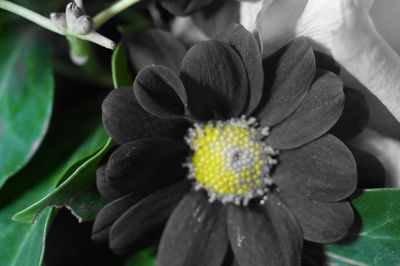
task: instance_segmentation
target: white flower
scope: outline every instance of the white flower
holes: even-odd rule
[[[397,140],[390,137],[385,136],[375,131],[370,129],[366,129],[355,139],[350,143],[353,145],[359,147],[373,155],[380,161],[385,169],[386,174],[385,183],[386,187],[400,187],[400,166],[399,168],[400,160],[400,142]]]
[[[264,55],[271,54],[288,42],[299,36],[306,36],[312,40],[314,48],[332,55],[345,71],[340,72],[342,76],[347,82],[349,77],[354,77],[352,86],[362,90],[366,88],[370,93],[367,98],[371,111],[371,121],[370,125],[387,135],[395,136],[395,138],[386,137],[368,129],[355,142],[363,148],[373,151],[376,156],[382,160],[386,169],[391,177],[391,185],[400,186],[400,143],[396,138],[400,138],[400,74],[400,29],[398,25],[398,18],[400,14],[400,1],[396,0],[328,0],[264,0],[256,22],[254,18],[251,23],[247,22],[249,28],[256,26],[260,33],[264,48]],[[376,98],[386,107],[380,106]],[[359,83],[354,83],[355,78]]]
[[[292,40],[296,37],[294,31],[297,22],[302,14],[307,1],[308,0],[261,0],[257,2],[241,2],[240,11],[240,22],[250,31],[257,30],[259,33],[263,42],[264,55],[267,56],[273,53],[284,45]]]
[[[306,36],[312,40],[316,49],[332,54],[337,61],[383,103],[400,122],[400,58],[377,31],[368,13],[374,0],[278,0],[272,1],[265,1],[257,20],[257,27],[260,32],[264,47],[264,54],[269,55],[297,36]],[[379,2],[376,7],[382,6]]]

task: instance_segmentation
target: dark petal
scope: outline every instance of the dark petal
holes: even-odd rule
[[[228,210],[227,225],[230,244],[236,259],[241,266],[252,266],[283,265],[287,265],[285,257],[288,251],[282,249],[280,245],[278,233],[275,229],[271,220],[259,206],[254,206],[253,208],[245,207],[240,207],[232,204],[228,206]]]
[[[365,99],[362,93],[354,89],[348,88],[344,88],[345,98],[345,103],[342,115],[329,132],[342,140],[349,140],[353,138],[359,134],[366,126],[368,122],[369,116],[369,110]]]
[[[134,205],[145,196],[141,193],[136,192],[132,192],[120,198],[109,203],[102,208],[96,216],[92,230],[92,234],[91,238],[96,241],[102,241],[108,239],[110,230],[113,223],[127,210]]]
[[[240,56],[245,66],[248,77],[249,85],[249,100],[246,113],[249,114],[256,108],[262,96],[264,77],[261,55],[257,41],[254,36],[241,25],[239,24],[232,24],[229,29],[216,37],[219,40],[229,44],[236,50]]]
[[[238,54],[228,45],[219,41],[212,40],[196,43],[187,53],[182,62],[181,73],[181,78],[187,91],[189,112],[195,117],[202,120],[206,120],[214,118],[225,119],[239,115],[247,103],[248,83],[246,71],[243,63]]]
[[[357,187],[366,189],[367,188],[381,188],[385,187],[385,170],[381,162],[371,154],[354,147],[349,147],[355,159],[357,167],[358,177],[358,182]]]
[[[106,166],[107,164],[106,163],[97,167],[96,172],[96,184],[97,188],[102,196],[108,200],[110,201],[115,199],[119,197],[119,193],[118,192],[114,190],[109,188],[109,185],[105,170],[106,170]]]
[[[178,16],[184,16],[189,14],[211,3],[214,0],[159,0],[162,6],[172,14]]]
[[[108,190],[112,190],[114,194],[121,196],[133,191],[142,192],[151,191],[171,183],[182,178],[185,174],[186,170],[182,165],[189,151],[189,147],[182,141],[158,138],[147,138],[128,143],[120,147],[112,153],[107,164],[106,173],[108,184]]]
[[[136,77],[133,87],[135,96],[142,107],[148,112],[158,117],[165,118],[184,115],[187,104],[187,98],[185,89],[179,77],[172,71],[165,67],[158,65],[152,65],[141,70]]]
[[[134,249],[136,245],[139,245],[140,240],[146,239],[146,235],[157,229],[164,224],[175,207],[189,189],[190,184],[185,180],[164,188],[146,197],[130,208],[115,222],[110,231],[110,247],[115,253],[122,254]]]
[[[311,89],[301,104],[294,113],[281,123],[272,128],[271,132],[266,140],[268,144],[278,149],[291,149],[299,147],[319,137],[328,131],[334,125],[341,115],[344,105],[344,96],[342,82],[337,76],[330,72],[326,72],[315,81]]]
[[[298,149],[287,151],[282,151],[279,157],[279,162],[272,176],[277,186],[290,193],[306,198],[325,201],[336,201],[344,199],[354,192],[357,182],[357,171],[355,162],[352,154],[342,142],[332,135],[326,135]]]
[[[228,247],[228,243],[225,219],[226,215],[225,208],[220,202],[208,203],[208,197],[201,190],[196,192],[192,192],[185,197],[174,210],[167,224],[160,242],[158,254],[158,266],[184,266],[188,265],[193,266],[220,266],[225,256]]]
[[[161,65],[170,69],[177,73],[179,72],[181,62],[186,52],[186,50],[180,42],[168,32],[158,29],[146,29],[136,33],[132,36],[125,39],[125,45],[127,50],[130,63],[134,76],[144,67],[154,64]]]
[[[318,69],[322,69],[337,74],[335,75],[339,75],[340,69],[340,65],[335,61],[333,57],[322,52],[314,51],[314,53],[316,61],[316,66]]]
[[[237,1],[227,0],[214,0],[211,4],[192,14],[192,18],[194,22],[207,36],[211,37],[220,32],[225,30],[233,23],[240,23],[240,5]]]
[[[288,206],[295,215],[302,228],[304,239],[315,242],[322,243],[332,243],[338,241],[346,235],[354,220],[354,213],[350,205],[347,201],[341,202],[324,202],[313,200],[309,200],[286,193],[282,191],[279,196]]]
[[[301,265],[301,258],[303,243],[303,239],[302,230],[294,215],[286,205],[277,197],[273,194],[270,194],[264,205],[265,210],[273,225],[274,229],[277,233],[281,249],[285,251],[285,255],[286,265]]]
[[[269,93],[269,97],[265,105],[261,106],[259,110],[257,110],[261,126],[274,126],[286,118],[295,111],[302,101],[309,90],[315,74],[315,59],[310,44],[303,38],[298,38],[290,43],[277,53],[281,54],[277,62],[272,63],[268,59],[263,62],[265,77],[264,93]]]
[[[134,95],[132,88],[127,87],[123,87],[111,91],[102,104],[103,116],[103,123],[106,131],[110,137],[120,145],[142,138],[151,137],[159,137],[182,138],[186,132],[188,125],[186,121],[182,119],[164,119],[153,116],[144,110],[137,101]]]

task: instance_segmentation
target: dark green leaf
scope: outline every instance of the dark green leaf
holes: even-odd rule
[[[83,221],[94,219],[95,213],[90,209],[88,213],[82,212],[82,205],[85,198],[81,194],[95,182],[95,171],[98,163],[106,151],[107,152],[114,144],[110,138],[102,149],[101,147],[107,138],[101,126],[96,132],[97,135],[92,136],[91,142],[101,145],[95,148],[91,147],[90,151],[95,151],[95,154],[87,155],[83,157],[84,158],[75,162],[76,163],[69,164],[69,167],[65,173],[61,175],[60,179],[64,181],[53,191],[34,204],[16,214],[13,218],[13,220],[20,222],[30,223],[35,221],[42,210],[49,206],[67,206],[72,209],[75,214],[79,215],[79,219]],[[104,199],[98,198],[100,202],[92,203],[98,205],[102,205]],[[77,209],[73,208],[77,205]],[[80,217],[81,212],[83,217]],[[71,206],[69,204],[73,202]],[[99,207],[93,207],[96,209]]]
[[[114,87],[116,88],[124,86],[133,86],[133,79],[132,75],[129,70],[127,58],[125,48],[121,41],[117,46],[113,52],[111,64],[112,68],[112,75]],[[148,18],[148,17],[137,11],[130,9],[120,15],[125,18],[129,20],[129,24],[125,25],[121,25],[117,27],[118,31],[122,34],[131,34],[141,29],[149,27],[153,24]]]
[[[397,265],[400,261],[400,189],[369,189],[364,191],[356,198],[352,202],[360,217],[361,223],[361,228],[358,236],[354,234],[355,240],[349,240],[349,243],[345,244],[330,245],[326,246],[326,253],[331,261],[345,265]]]
[[[43,259],[44,247],[44,237],[48,231],[50,223],[53,217],[53,210],[46,210],[36,224],[23,224],[12,222],[11,217],[20,207],[28,202],[31,198],[36,196],[44,190],[43,186],[39,186],[29,191],[24,192],[22,196],[15,200],[7,206],[0,206],[0,226],[2,229],[0,236],[1,249],[0,256],[0,265],[40,265]],[[2,202],[6,193],[3,193],[1,198]],[[13,185],[18,185],[12,179]]]
[[[128,67],[128,63],[124,46],[120,43],[119,43],[113,53],[112,58],[112,75],[114,87],[116,88],[124,86],[132,86],[133,84],[133,78],[130,73]]]
[[[81,191],[81,192],[69,200],[66,204],[73,214],[77,217],[80,222],[92,221],[100,210],[108,201],[104,198],[101,195],[98,191],[95,184],[94,184],[87,189]]]
[[[100,103],[95,105],[87,103],[83,106],[74,106],[73,112],[69,111],[63,115],[54,117],[49,133],[40,149],[27,166],[5,184],[0,193],[0,241],[1,245],[0,260],[0,265],[39,265],[43,258],[45,236],[52,217],[51,210],[41,210],[42,216],[38,219],[36,224],[24,224],[13,222],[11,218],[13,214],[52,192],[70,164],[78,161],[102,147],[107,139],[106,134],[101,130],[100,113]]]
[[[51,53],[51,48],[48,41],[38,37],[36,33],[32,31],[22,31],[6,30],[6,27],[2,28],[0,47],[0,161],[0,188],[8,178],[22,168],[32,157],[37,150],[43,139],[47,131],[52,109],[53,99],[54,84],[52,72]]]

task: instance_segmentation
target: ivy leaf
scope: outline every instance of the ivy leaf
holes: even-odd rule
[[[94,151],[102,147],[108,138],[106,134],[100,131],[101,127],[100,110],[100,102],[94,103],[86,103],[82,106],[73,106],[73,109],[62,115],[54,117],[47,137],[37,153],[29,163],[16,175],[5,184],[0,193],[0,241],[1,245],[0,260],[0,265],[40,265],[43,259],[45,237],[52,218],[53,209],[42,210],[42,214],[35,224],[25,224],[13,222],[11,218],[16,212],[42,198],[53,191],[68,167]]]
[[[5,183],[7,179],[18,171],[30,160],[37,150],[46,134],[52,110],[54,89],[54,83],[52,71],[51,52],[51,48],[49,42],[38,36],[35,31],[19,31],[8,29],[3,24],[2,29],[0,47],[0,157],[0,187]]]
[[[350,236],[350,238],[356,238],[345,244],[326,245],[326,253],[329,259],[333,262],[339,263],[342,265],[395,265],[399,264],[400,252],[400,189],[387,189],[371,189],[365,190],[356,198],[352,202],[360,217],[361,227],[358,235]]]

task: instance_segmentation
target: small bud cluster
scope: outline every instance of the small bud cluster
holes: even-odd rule
[[[205,189],[208,193],[210,202],[218,199],[224,203],[232,202],[238,205],[247,205],[251,199],[265,196],[273,185],[273,181],[270,175],[272,169],[277,163],[278,151],[267,145],[265,141],[269,133],[268,128],[259,128],[256,119],[252,118],[247,119],[244,117],[231,119],[227,121],[211,121],[206,124],[195,123],[193,128],[189,129],[185,140],[193,150],[193,154],[189,156],[184,166],[189,169],[189,174],[188,178],[195,181],[194,189]]]
[[[94,31],[93,18],[87,15],[86,15],[82,8],[79,7],[76,3],[72,2],[67,5],[65,13],[51,13],[50,18],[53,23],[60,31],[69,33],[75,35],[85,35],[90,33]]]

